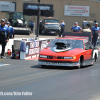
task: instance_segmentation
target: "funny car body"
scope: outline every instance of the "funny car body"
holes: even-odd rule
[[[50,65],[51,66],[67,66],[71,67],[72,66],[76,66],[77,68],[81,68],[82,66],[93,65],[95,60],[95,63],[98,57],[98,49],[93,47],[91,43],[87,40],[89,39],[83,38],[68,38],[64,37],[62,38],[57,38],[51,41],[46,48],[41,51],[39,55],[39,65],[41,65],[43,67]]]

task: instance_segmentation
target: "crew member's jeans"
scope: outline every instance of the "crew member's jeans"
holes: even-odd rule
[[[60,31],[59,37],[61,37],[61,36],[64,31],[64,29],[61,29],[61,33]]]
[[[94,36],[93,36],[92,40],[92,44],[95,48],[97,41],[98,37]]]
[[[10,36],[9,39],[12,39],[14,37]]]
[[[31,30],[33,33],[33,26],[31,26]]]
[[[4,56],[5,48],[6,44],[6,40],[0,40],[0,45],[2,45],[2,51],[1,56]]]

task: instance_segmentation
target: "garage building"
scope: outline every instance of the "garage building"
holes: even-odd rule
[[[80,24],[78,25],[82,27],[83,20],[86,20],[84,19],[92,21],[97,20],[97,21],[99,24],[100,26],[100,15],[99,11],[100,7],[100,2],[99,2],[100,0],[41,0],[41,2],[39,3],[44,4],[52,4],[53,6],[54,14],[54,18],[60,19],[59,20],[61,23],[61,20],[64,20],[66,24],[65,29],[65,31],[70,31],[70,29],[74,24],[74,22],[78,22]],[[83,10],[88,8],[88,13],[88,15],[84,15],[86,16],[80,14],[79,16],[78,14],[78,16],[74,14],[72,15],[68,15],[68,12],[66,12],[68,9],[66,11],[65,6],[68,7],[66,6],[73,7],[82,7],[80,8],[76,8],[80,10],[80,9],[84,9]],[[15,10],[19,12],[23,12],[23,4],[26,3],[38,3],[38,0],[29,1],[25,0],[27,1],[23,0],[4,0],[2,1],[14,2],[16,3]],[[30,18],[27,20],[32,20],[36,23],[35,25],[38,26],[36,25],[37,23],[36,24],[37,20],[37,17],[35,16],[32,16],[27,18]],[[0,19],[1,19],[6,17],[6,12],[0,12]],[[41,20],[45,17],[40,17],[40,21]],[[71,10],[69,11],[72,11],[72,7]],[[87,7],[87,8],[83,8],[86,7]],[[77,12],[80,13],[82,12]],[[1,2],[0,4],[1,6]],[[1,1],[3,0],[0,0]]]

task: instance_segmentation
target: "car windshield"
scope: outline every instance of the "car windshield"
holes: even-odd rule
[[[59,23],[59,21],[57,20],[51,19],[47,19],[46,18],[45,23]]]
[[[20,12],[15,12],[13,15],[13,19],[19,19],[23,20],[23,14]]]
[[[58,42],[65,42],[70,44],[71,49],[79,48],[83,49],[84,48],[83,45],[83,41],[81,40],[77,40],[65,39],[55,39],[53,40],[49,43],[47,47],[56,47],[55,43]]]

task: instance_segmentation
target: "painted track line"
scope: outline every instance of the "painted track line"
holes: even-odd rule
[[[1,64],[0,62],[0,66],[6,66],[11,64]]]

